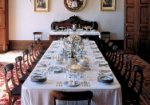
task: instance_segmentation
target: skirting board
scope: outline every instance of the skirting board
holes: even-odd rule
[[[35,41],[31,40],[9,40],[9,50],[23,50],[27,48],[28,48],[29,45]],[[44,49],[45,49],[52,43],[48,40],[42,40],[42,44]]]

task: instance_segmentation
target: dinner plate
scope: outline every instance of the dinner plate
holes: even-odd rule
[[[108,65],[108,62],[106,61],[100,61],[99,66],[103,66]]]
[[[113,81],[113,75],[111,73],[110,75],[98,76],[98,80],[99,82],[108,83],[112,83]]]
[[[51,59],[51,56],[50,55],[46,55],[45,57],[44,55],[44,58],[49,59]]]
[[[69,87],[76,87],[80,85],[80,82],[79,81],[75,81],[75,83],[73,83],[70,81],[65,81],[64,84]]]
[[[39,64],[38,62],[38,67],[47,67],[47,62],[40,62]]]
[[[51,67],[52,70],[53,68],[54,73],[60,73],[64,70],[63,69],[62,67]]]
[[[34,82],[45,82],[47,78],[45,77],[47,76],[39,75],[32,75],[31,77],[31,81]]]

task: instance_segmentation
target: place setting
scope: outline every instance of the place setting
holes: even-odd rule
[[[42,62],[38,63],[37,67],[47,68],[46,67],[48,66],[48,62],[44,61],[40,61]]]
[[[45,82],[47,79],[46,73],[47,74],[45,69],[38,69],[33,72],[35,73],[32,73],[31,78],[31,80],[32,82],[41,83]]]
[[[76,87],[80,85],[80,82],[78,81],[73,81],[69,80],[71,81],[65,81],[64,84],[65,86],[70,87]]]
[[[43,75],[31,75],[31,81],[33,82],[42,83],[46,81],[47,79],[47,77]]]
[[[114,77],[111,71],[107,69],[103,70],[100,70],[98,74],[97,81],[98,79],[98,82],[109,84],[113,82],[114,78]]]
[[[64,72],[65,67],[64,69],[64,67],[56,66],[50,66],[48,69],[48,71],[50,71],[54,73],[60,73]]]
[[[99,66],[108,66],[108,62],[106,60],[103,60],[99,61]]]
[[[104,60],[105,58],[101,55],[97,56],[96,55],[95,59],[99,59]]]
[[[89,45],[94,45],[95,47],[95,42],[90,42]]]
[[[95,49],[98,50],[97,46],[96,45],[92,45],[91,48],[91,49]]]
[[[46,59],[52,59],[52,56],[50,55],[44,55],[43,58]]]

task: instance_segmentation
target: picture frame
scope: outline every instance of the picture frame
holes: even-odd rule
[[[101,10],[104,11],[115,11],[116,9],[116,0],[100,0],[101,2]]]
[[[34,0],[34,11],[37,12],[48,12],[49,10],[49,0]]]
[[[64,0],[64,4],[65,6],[69,11],[76,12],[81,10],[86,6],[87,0]]]

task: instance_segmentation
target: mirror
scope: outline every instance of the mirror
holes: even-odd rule
[[[75,12],[81,10],[85,7],[86,3],[86,0],[64,0],[65,7],[69,10],[73,12]]]

